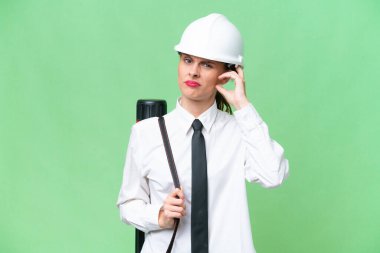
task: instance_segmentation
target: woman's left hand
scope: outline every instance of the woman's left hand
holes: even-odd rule
[[[241,66],[236,67],[237,72],[233,71],[226,72],[222,74],[217,78],[222,81],[224,80],[223,84],[220,84],[216,85],[216,89],[225,97],[228,103],[232,105],[238,110],[249,104],[249,102],[246,96],[244,76],[243,70]],[[233,90],[228,90],[223,87],[223,86],[229,79],[233,79],[235,84],[235,89]]]

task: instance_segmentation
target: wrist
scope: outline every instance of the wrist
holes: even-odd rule
[[[172,228],[173,224],[174,224],[174,220],[170,218],[167,218],[164,213],[164,210],[161,208],[159,212],[159,214],[158,223],[161,228]]]
[[[248,99],[243,99],[241,100],[236,102],[236,104],[234,105],[237,110],[239,110],[243,108],[249,104],[250,102],[249,103]]]
[[[162,207],[159,212],[158,223],[161,228],[164,228],[165,226],[164,217],[164,213]]]

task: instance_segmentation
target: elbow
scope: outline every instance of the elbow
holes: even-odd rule
[[[131,222],[131,212],[129,207],[127,203],[122,203],[117,205],[119,209],[119,214],[120,220],[124,223],[128,225],[133,225],[133,222]]]
[[[280,186],[283,182],[283,181],[284,180],[279,177],[273,177],[269,182],[269,180],[263,184],[261,185],[265,188],[271,189],[272,188],[276,188]]]
[[[120,220],[124,223],[128,225],[132,225],[131,224],[126,216],[121,212],[120,213]]]
[[[126,207],[122,204],[118,204],[117,206],[119,209],[119,216],[121,221],[126,224],[131,225],[131,224],[128,219],[127,216],[128,218],[128,211]]]
[[[145,218],[140,214],[144,213],[145,212],[141,210],[141,206],[143,205],[140,201],[134,200],[136,201],[131,201],[125,202],[119,205],[118,204],[119,210],[120,220],[124,223],[128,225],[130,225],[143,232],[146,233],[152,230],[148,225],[144,223]]]
[[[127,213],[120,211],[120,220],[124,223],[128,225],[132,226],[141,231],[145,233],[149,232],[149,230],[148,230],[144,227],[143,226],[139,226],[139,224],[133,222],[131,218],[132,217],[129,217],[128,213]]]
[[[287,159],[283,159],[279,164],[277,168],[278,169],[273,170],[273,172],[266,182],[262,185],[266,188],[276,188],[283,184],[283,183],[288,176],[289,174],[289,164]]]

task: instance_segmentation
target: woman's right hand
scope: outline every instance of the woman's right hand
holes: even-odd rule
[[[176,188],[173,192],[169,194],[165,200],[163,205],[160,210],[159,215],[159,226],[162,228],[173,228],[174,224],[174,218],[181,218],[185,216],[186,214],[185,198],[182,190],[178,188]]]

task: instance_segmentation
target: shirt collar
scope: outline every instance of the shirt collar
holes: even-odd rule
[[[211,106],[198,117],[198,118],[201,122],[206,132],[209,133],[213,124],[214,124],[218,110],[217,107],[216,102],[215,100],[212,106]],[[187,134],[188,132],[192,127],[191,127],[193,122],[196,118],[189,112],[184,108],[181,106],[180,102],[180,98],[177,99],[176,108],[176,112],[179,118],[183,124],[185,133]]]

